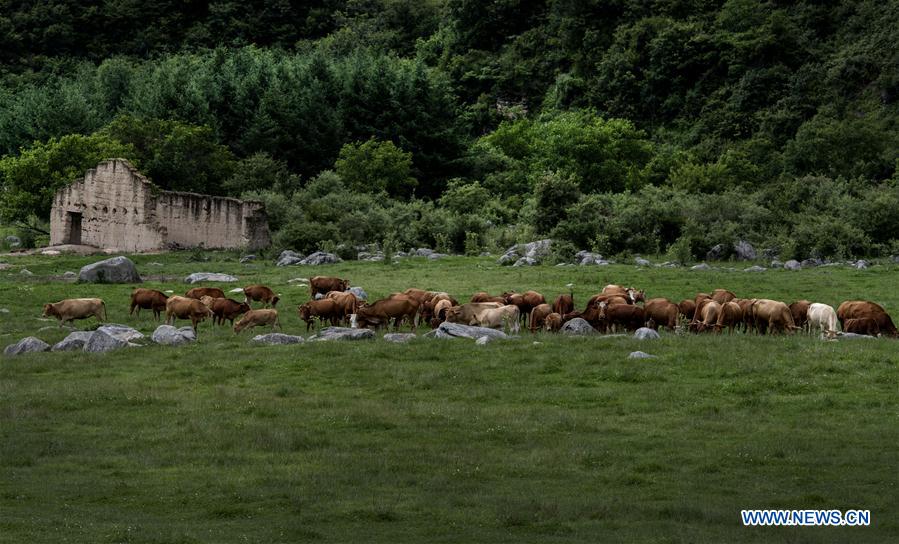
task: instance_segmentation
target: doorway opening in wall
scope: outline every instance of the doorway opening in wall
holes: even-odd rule
[[[80,245],[82,236],[82,213],[78,212],[67,212],[67,231],[65,236],[64,243],[71,244]]]

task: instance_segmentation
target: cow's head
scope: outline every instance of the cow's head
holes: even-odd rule
[[[459,306],[453,306],[445,310],[445,320],[451,322],[456,322],[461,319],[462,313],[462,308]]]
[[[276,295],[272,298],[271,303],[272,307],[274,308],[280,299],[280,297]]]
[[[349,289],[350,288],[350,284],[349,280],[340,280],[340,290],[345,291]]]
[[[238,309],[239,309],[239,313],[244,313],[248,312],[252,309],[251,308],[248,303],[244,302],[242,302],[241,304],[240,302]]]
[[[301,319],[305,321],[309,321],[311,310],[309,303],[306,303],[298,306],[298,314]]]
[[[58,316],[58,313],[54,305],[47,303],[49,304],[44,304],[43,309],[42,317]]]

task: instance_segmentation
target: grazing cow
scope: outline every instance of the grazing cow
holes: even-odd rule
[[[628,331],[634,331],[644,326],[646,321],[643,307],[627,304],[619,304],[611,305],[606,302],[600,302],[598,307],[599,309],[599,320],[606,323],[606,327],[613,326],[621,326]]]
[[[336,291],[332,291],[327,294],[325,298],[331,299],[336,301],[340,309],[340,318],[347,324],[350,322],[352,314],[355,314],[357,309],[361,302],[352,292],[347,291],[343,292]]]
[[[562,323],[562,318],[560,314],[556,312],[554,312],[546,316],[544,323],[544,330],[553,333],[557,332],[561,329]]]
[[[677,325],[679,309],[677,305],[665,298],[654,298],[644,302],[644,313],[647,321],[652,321],[654,330],[658,324],[671,330],[675,330]]]
[[[225,298],[224,292],[220,288],[200,287],[189,289],[184,297],[199,300],[204,296],[209,296],[213,298]]]
[[[845,301],[837,308],[837,316],[842,325],[846,319],[854,319],[868,317],[874,319],[877,323],[880,333],[895,337],[899,336],[899,332],[896,328],[891,318],[881,306],[873,302],[867,301]]]
[[[252,309],[247,302],[239,302],[235,300],[227,298],[218,298],[213,300],[211,307],[213,315],[213,324],[223,325],[225,319],[229,320],[230,325],[234,325],[234,319]]]
[[[869,317],[863,317],[861,318],[848,318],[843,321],[843,330],[846,332],[871,336],[880,336],[880,329],[876,319]]]
[[[810,330],[817,329],[826,334],[838,331],[838,321],[836,312],[832,306],[820,303],[813,303],[808,306],[807,319]]]
[[[699,293],[694,302],[695,306],[694,315],[688,326],[689,330],[696,332],[700,332],[700,326],[705,320],[703,316],[703,308],[707,305],[713,303],[718,304],[711,297],[711,296],[704,293]],[[720,308],[716,308],[715,313],[715,322],[717,319],[717,310]]]
[[[213,301],[217,299],[207,295],[204,295],[199,299],[202,304],[208,308],[212,310]]]
[[[604,287],[601,294],[606,295],[612,295],[624,297],[627,301],[628,304],[634,304],[640,301],[645,301],[645,296],[644,291],[636,289],[632,287],[627,287],[611,284]]]
[[[592,296],[588,301],[586,306],[585,311],[592,307],[596,307],[600,302],[605,302],[609,305],[622,304],[631,304],[630,300],[627,296],[603,294],[600,293]]]
[[[235,334],[239,334],[242,330],[259,326],[270,326],[273,332],[276,328],[281,329],[278,317],[278,311],[274,309],[251,309],[245,313],[241,319],[234,325],[233,329]]]
[[[476,325],[478,321],[477,315],[483,311],[489,309],[495,309],[505,305],[493,302],[486,302],[482,303],[468,303],[451,307],[445,310],[445,320],[454,323],[459,323],[469,325]]]
[[[687,321],[692,321],[694,317],[696,309],[696,304],[694,300],[690,299],[683,299],[678,305],[678,309],[680,314],[684,316]]]
[[[799,300],[789,305],[789,308],[794,321],[795,327],[804,328],[808,319],[808,311],[809,307],[812,303],[807,300]]]
[[[189,319],[195,332],[197,331],[197,323],[213,315],[212,311],[198,300],[192,298],[177,296],[172,296],[168,298],[166,305],[166,324],[170,324],[174,323],[175,319]]]
[[[701,333],[710,328],[713,328],[717,323],[719,315],[721,311],[722,305],[711,299],[705,299],[697,309],[693,322],[691,323],[690,330],[697,333]]]
[[[346,291],[350,286],[350,281],[334,277],[316,276],[310,279],[310,295],[313,299],[317,293],[325,294],[331,291]]]
[[[151,309],[154,315],[154,319],[158,320],[162,312],[164,312],[168,296],[160,291],[142,288],[138,288],[132,291],[130,309],[129,315],[133,315],[135,308],[137,308],[137,316],[139,316],[141,309]]]
[[[503,294],[506,304],[513,304],[518,307],[520,311],[521,319],[527,324],[531,311],[538,306],[546,303],[545,297],[541,294],[535,291],[530,290],[520,294],[512,292],[507,292]]]
[[[264,306],[270,305],[273,309],[279,300],[279,296],[275,294],[273,290],[264,285],[255,284],[244,287],[243,291],[245,295],[245,301],[248,305],[251,301],[262,302]]]
[[[503,305],[507,304],[505,296],[492,296],[485,292],[481,291],[473,294],[470,300],[471,303],[497,303]]]
[[[776,331],[781,331],[787,334],[792,334],[799,327],[796,327],[790,309],[784,302],[767,299],[756,299],[750,307],[755,326],[760,334],[773,333]]]
[[[435,316],[435,308],[442,302],[449,303],[449,306],[459,305],[457,301],[445,292],[435,293],[435,294],[421,306],[421,320],[427,322],[431,322]]]
[[[437,328],[442,322],[446,320],[446,311],[453,306],[453,302],[451,300],[441,299],[434,306],[430,323],[432,328]]]
[[[417,325],[416,315],[420,306],[417,300],[409,296],[400,294],[368,304],[363,305],[357,309],[356,318],[356,326],[360,328],[367,328],[371,326],[378,327],[382,326],[389,327],[390,319],[394,319],[394,326],[398,330],[402,321],[408,319],[414,332]]]
[[[575,308],[573,297],[573,293],[566,294],[568,295],[562,294],[557,297],[552,306],[553,312],[558,314],[561,316],[573,312]]]
[[[91,317],[96,317],[98,321],[103,321],[107,319],[105,304],[103,300],[98,298],[81,298],[77,299],[66,299],[59,302],[44,304],[43,309],[42,317],[57,317],[60,329],[64,322],[72,323],[76,319],[85,319]]]
[[[723,289],[719,289],[715,289],[712,293],[711,298],[720,304],[724,304],[731,301],[737,297],[733,292]]]
[[[307,332],[309,331],[316,316],[321,321],[329,320],[331,325],[337,325],[340,319],[344,318],[343,308],[337,300],[330,298],[323,298],[318,300],[312,300],[298,306],[298,315],[307,325]]]
[[[519,315],[520,311],[518,307],[514,305],[507,305],[494,309],[487,309],[477,314],[476,318],[479,326],[493,328],[504,328],[513,333],[518,333],[520,329]]]
[[[723,328],[728,328],[729,334],[733,334],[734,328],[742,322],[743,314],[741,307],[738,303],[731,300],[721,305],[716,322],[714,326],[714,332],[719,335]]]
[[[755,330],[755,324],[751,309],[752,304],[757,299],[735,299],[731,302],[735,302],[740,306],[742,314],[742,319],[743,331],[747,333],[754,332]]]
[[[531,310],[529,321],[529,329],[531,333],[535,333],[538,329],[542,328],[547,317],[552,313],[551,305],[543,303],[538,305]]]

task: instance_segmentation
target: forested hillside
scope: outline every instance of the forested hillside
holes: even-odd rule
[[[171,2],[123,0],[22,2],[0,1],[0,217],[7,225],[45,229],[52,192],[107,156],[126,156],[161,187],[261,199],[267,203],[277,248],[338,249],[351,258],[354,246],[369,243],[476,252],[539,236],[554,237],[559,260],[582,248],[613,253],[665,253],[684,261],[703,256],[712,245],[744,239],[775,250],[782,258],[842,257],[899,253],[899,3],[879,1],[775,1],[457,0],[368,0]]]

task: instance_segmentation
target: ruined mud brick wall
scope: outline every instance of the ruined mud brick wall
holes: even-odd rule
[[[79,243],[118,251],[146,251],[179,247],[240,248],[257,249],[268,245],[270,241],[264,208],[261,203],[222,197],[159,190],[124,159],[111,159],[88,171],[83,179],[59,190],[55,196],[51,214],[51,244]]]

